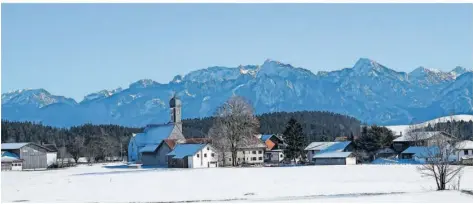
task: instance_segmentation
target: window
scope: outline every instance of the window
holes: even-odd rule
[[[209,147],[207,147],[207,150],[209,150]]]
[[[256,161],[256,157],[252,157],[251,159],[252,161]]]
[[[206,152],[204,155],[205,159],[207,156]]]
[[[311,150],[312,154],[315,154],[315,151],[313,149],[312,152]]]
[[[258,160],[262,160],[262,157],[259,157]]]
[[[238,158],[238,161],[240,161],[240,158]]]
[[[262,153],[261,149],[260,151],[258,151],[259,154],[263,154]]]
[[[281,154],[280,156],[282,159],[284,155]]]
[[[256,151],[252,151],[252,154],[256,154]]]
[[[231,158],[229,158],[229,161],[231,161]]]
[[[464,150],[464,155],[468,155],[468,150]]]
[[[199,158],[199,156],[201,155],[197,154],[197,158]]]
[[[211,153],[211,157],[214,157],[214,153]]]

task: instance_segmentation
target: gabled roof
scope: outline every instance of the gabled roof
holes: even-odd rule
[[[347,147],[347,146],[351,144],[351,141],[347,141],[343,142],[335,142],[335,143],[320,151],[320,153],[331,152],[340,152],[344,151]]]
[[[451,136],[446,133],[441,131],[424,131],[420,132],[413,132],[404,134],[404,135],[393,140],[395,142],[404,142],[426,140],[431,138],[437,135],[439,135],[441,134],[445,136],[449,137]]]
[[[22,147],[27,145],[31,143],[2,143],[1,145],[1,149],[4,150],[14,150],[22,148]]]
[[[467,140],[463,140],[465,141],[462,141],[456,144],[456,148],[461,150],[472,149],[473,149],[473,141]]]
[[[165,139],[164,142],[171,148],[169,149],[174,149],[175,145],[176,145],[177,141],[176,139]]]
[[[353,153],[351,152],[328,152],[324,153],[319,153],[313,156],[313,158],[344,158],[348,157]]]
[[[168,138],[172,132],[174,128],[174,124],[166,124],[164,125],[156,125],[152,126],[152,125],[147,126],[144,132],[143,133],[139,133],[137,134],[133,137],[137,146],[143,146],[151,144],[160,144],[163,140]]]
[[[268,135],[261,135],[261,138],[260,139],[264,142],[269,139],[274,135],[270,134]]]
[[[160,144],[149,144],[151,145],[147,145],[140,149],[139,152],[143,153],[144,152],[153,152],[157,149]]]
[[[187,156],[193,156],[200,150],[206,146],[208,144],[177,144],[174,149],[174,150],[167,154],[168,156],[172,156],[172,158],[181,159]]]
[[[48,149],[48,152],[58,152],[58,150],[56,146],[57,145],[51,144],[44,144],[41,146],[43,146]]]
[[[425,157],[432,156],[436,155],[439,151],[439,148],[435,146],[430,147],[422,146],[411,146],[402,152],[402,154],[413,154],[417,157]]]
[[[332,145],[337,142],[313,142],[309,144],[304,150],[319,150],[319,151],[324,149]]]

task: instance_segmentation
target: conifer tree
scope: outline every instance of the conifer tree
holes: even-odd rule
[[[285,158],[286,158],[295,162],[297,158],[305,159],[305,156],[304,149],[306,145],[305,137],[303,133],[303,130],[301,124],[297,122],[294,118],[291,118],[288,123],[284,132],[283,133],[283,138],[285,142],[287,145],[285,149],[284,150]]]

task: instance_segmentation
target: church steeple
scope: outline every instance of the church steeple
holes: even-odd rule
[[[169,103],[170,104],[171,118],[171,122],[178,126],[181,132],[182,132],[182,126],[181,121],[182,115],[181,108],[182,110],[181,100],[176,96],[178,95],[174,94]]]

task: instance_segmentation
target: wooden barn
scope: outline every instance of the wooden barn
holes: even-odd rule
[[[48,168],[47,159],[47,152],[50,150],[40,145],[32,143],[2,143],[1,146],[2,151],[9,152],[18,155],[18,159],[22,161],[22,170],[40,170]],[[2,166],[4,162],[2,159]]]

